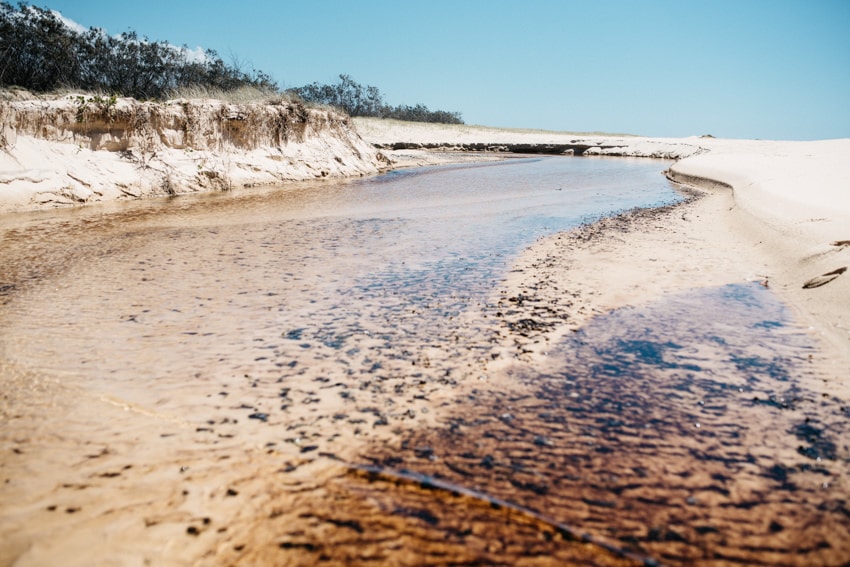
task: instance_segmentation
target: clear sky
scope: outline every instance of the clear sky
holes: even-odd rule
[[[225,59],[267,72],[284,88],[319,82],[334,82],[341,72],[364,84],[378,86],[388,104],[424,104],[433,109],[460,111],[467,124],[577,131],[598,131],[674,137],[707,134],[728,138],[811,139],[850,137],[850,0],[247,0],[233,1],[217,0],[30,0],[32,4],[57,11],[86,27],[103,27],[110,35],[132,30],[153,40],[166,40],[174,44],[214,49]]]

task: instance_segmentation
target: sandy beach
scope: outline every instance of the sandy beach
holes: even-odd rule
[[[477,143],[495,146],[510,144],[581,144],[592,148],[586,156],[645,156],[680,159],[667,172],[668,178],[699,190],[701,198],[664,217],[664,221],[637,221],[629,228],[628,237],[600,238],[601,243],[582,253],[577,247],[584,238],[576,234],[565,244],[560,234],[529,250],[526,265],[543,257],[563,258],[564,263],[545,274],[549,277],[572,278],[561,282],[560,289],[590,289],[594,295],[580,299],[588,304],[568,314],[574,329],[596,313],[647,301],[672,291],[733,281],[762,280],[803,316],[847,367],[850,350],[850,278],[840,278],[841,269],[850,265],[850,245],[846,231],[850,223],[850,166],[844,158],[850,150],[850,140],[791,142],[717,139],[702,137],[667,139],[553,133],[536,131],[508,131],[481,127],[408,125],[360,118],[354,122],[367,140],[382,146],[397,141],[435,145],[448,148]],[[409,149],[384,152],[397,163],[428,163],[427,158],[436,153],[435,163],[451,158],[451,153]]]
[[[0,565],[172,565],[345,564],[418,563],[425,557],[438,562],[496,562],[507,556],[525,564],[641,565],[642,553],[622,552],[623,542],[601,528],[580,541],[581,534],[511,502],[496,480],[489,492],[485,473],[475,483],[481,493],[505,497],[488,503],[479,493],[459,494],[386,471],[418,470],[427,475],[452,458],[433,456],[440,446],[428,435],[447,431],[458,415],[474,416],[490,392],[504,397],[493,402],[496,426],[512,421],[534,388],[512,377],[546,366],[549,348],[620,307],[641,307],[682,292],[755,282],[784,302],[818,348],[810,355],[819,372],[800,377],[800,387],[843,405],[850,402],[850,168],[850,140],[807,142],[728,140],[709,138],[666,139],[412,124],[355,119],[352,133],[341,122],[331,157],[316,168],[304,166],[312,154],[288,156],[303,175],[292,179],[374,174],[384,168],[503,158],[500,145],[575,145],[584,159],[661,158],[676,160],[665,174],[693,197],[688,202],[656,210],[632,212],[539,240],[520,255],[492,295],[503,319],[485,354],[424,347],[417,354],[419,379],[409,379],[409,360],[381,359],[388,381],[369,385],[345,384],[368,409],[400,405],[391,411],[365,410],[363,426],[349,424],[350,405],[327,384],[329,371],[322,357],[283,387],[266,375],[216,379],[214,358],[199,358],[197,373],[215,376],[203,388],[164,381],[162,392],[129,389],[126,396],[108,395],[73,374],[22,367],[14,361],[15,337],[4,337],[0,359],[0,452]],[[778,501],[758,484],[764,480],[744,467],[729,499],[739,502],[753,497],[766,514],[799,514],[797,525],[778,529],[756,513],[737,515],[702,492],[708,520],[676,529],[707,542],[692,546],[647,532],[626,510],[623,515],[647,552],[656,556],[676,545],[680,564],[760,563],[841,565],[850,557],[846,508],[836,504],[825,518],[790,501]],[[128,177],[139,174],[109,151],[84,149],[79,159],[66,142],[53,142],[47,174],[4,147],[0,188],[1,211],[26,210],[103,198],[129,198],[126,192],[103,189],[113,171]],[[266,155],[259,172],[252,170],[249,150],[240,150],[240,162],[229,179],[267,183],[291,176]],[[540,490],[533,470],[514,467],[534,509],[560,510],[557,494]],[[261,395],[289,406],[287,443],[267,426]],[[839,447],[829,482],[839,504],[850,492],[846,447]],[[64,160],[84,170],[99,163],[97,185],[79,183],[69,197]],[[0,259],[13,258],[21,265],[38,259],[15,257],[15,213],[8,214]],[[18,132],[15,144],[34,163],[46,141]],[[178,150],[185,166],[178,170],[185,186],[197,175],[197,158]],[[769,414],[756,407],[754,431],[770,430]],[[804,540],[829,541],[829,546],[787,553]],[[703,527],[712,521],[732,535],[721,541]],[[482,325],[482,313],[465,314],[471,335]],[[469,499],[467,518],[453,516],[457,498]],[[328,147],[321,137],[304,136],[313,153]],[[719,550],[713,558],[698,556],[700,544]],[[531,445],[545,451],[550,440],[539,434]],[[820,486],[821,477],[805,477],[800,486]],[[80,244],[86,250],[98,248],[80,231]],[[388,500],[388,490],[404,496],[406,505]],[[478,435],[472,418],[457,427]],[[0,299],[25,302],[9,289]],[[458,153],[475,144],[492,149]],[[437,527],[464,537],[443,538]],[[199,251],[211,258],[231,251]],[[482,433],[478,447],[484,452],[488,437]],[[795,459],[795,446],[779,457]],[[712,483],[707,473],[692,482]]]
[[[819,335],[837,359],[847,358],[850,335],[846,298],[850,288],[840,277],[850,258],[845,231],[849,220],[845,185],[848,173],[839,155],[849,147],[845,142],[797,145],[764,143],[751,149],[724,149],[676,163],[668,173],[670,178],[708,191],[704,197],[657,220],[637,221],[637,230],[595,247],[582,256],[571,259],[575,266],[596,266],[576,280],[560,282],[566,289],[581,287],[578,282],[594,282],[586,288],[594,290],[590,313],[645,301],[678,289],[715,285],[735,281],[759,281],[782,297]],[[538,257],[551,254],[558,257],[557,249],[572,248],[555,238],[540,246]],[[567,274],[570,270],[554,270],[548,275]],[[816,157],[816,153],[820,148],[826,155]],[[649,230],[639,228],[649,223]]]

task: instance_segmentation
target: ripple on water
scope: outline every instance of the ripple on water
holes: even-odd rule
[[[597,319],[550,351],[552,362],[541,374],[528,368],[516,375],[525,387],[508,392],[473,390],[448,426],[437,431],[416,430],[390,451],[377,451],[369,457],[389,470],[411,470],[533,510],[552,522],[576,526],[628,551],[669,563],[731,563],[769,565],[843,564],[850,555],[850,509],[848,505],[848,426],[842,405],[806,389],[806,382],[820,377],[809,356],[813,353],[811,338],[791,323],[783,306],[766,290],[755,284],[694,291],[642,308],[627,308]],[[451,496],[426,490],[406,490],[402,496],[428,508],[430,499],[451,500]],[[506,532],[497,519],[491,519],[493,534]],[[465,504],[447,514],[467,514]]]

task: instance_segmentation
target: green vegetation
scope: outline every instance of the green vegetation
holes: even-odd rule
[[[361,85],[347,75],[340,75],[338,83],[331,85],[314,83],[281,93],[270,76],[260,71],[243,72],[238,65],[228,65],[211,49],[200,54],[164,41],[152,41],[131,31],[112,37],[97,27],[79,31],[72,28],[55,12],[20,2],[17,7],[0,0],[0,87],[19,87],[35,93],[49,93],[64,89],[76,89],[98,94],[88,97],[78,97],[79,115],[91,104],[108,113],[115,104],[117,96],[128,96],[141,100],[186,97],[216,98],[236,102],[251,102],[259,100],[276,103],[298,100],[311,104],[337,107],[352,116],[390,118],[407,121],[453,124],[464,124],[459,112],[431,111],[423,104],[392,106],[385,104],[378,87]]]
[[[209,49],[200,56],[194,55],[185,47],[177,47],[165,41],[151,41],[132,32],[111,36],[96,27],[80,33],[69,27],[54,12],[22,3],[16,8],[5,2],[0,2],[0,87],[16,86],[35,92],[49,92],[64,88],[119,94],[142,100],[164,98],[177,88],[193,87],[229,91],[249,86],[267,92],[276,92],[277,86],[269,76],[259,71],[245,72],[235,66],[225,64],[215,51]]]
[[[341,74],[336,85],[320,84],[315,82],[305,86],[291,89],[288,91],[306,102],[334,106],[342,109],[353,117],[370,117],[389,118],[408,121],[454,124],[464,124],[459,112],[432,111],[420,103],[414,106],[402,105],[393,107],[385,104],[378,88],[374,86],[364,86],[353,80],[349,75]]]
[[[112,95],[109,97],[103,97],[99,96],[87,97],[80,95],[76,95],[75,100],[77,106],[76,119],[78,123],[84,122],[88,107],[91,103],[96,106],[102,115],[110,118],[113,117],[115,106],[117,102],[117,95]]]

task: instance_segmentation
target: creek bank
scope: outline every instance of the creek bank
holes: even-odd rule
[[[212,99],[179,99],[162,102],[141,102],[134,99],[71,94],[59,98],[43,99],[8,94],[0,102],[0,213],[92,203],[100,201],[274,184],[287,181],[370,175],[386,170],[389,164],[382,154],[358,135],[348,117],[333,110],[308,108],[299,103],[283,101],[234,104]]]
[[[677,162],[666,172],[669,179],[728,196],[728,208],[716,212],[710,217],[710,225],[724,223],[739,236],[738,250],[726,247],[729,264],[744,249],[765,266],[759,269],[765,284],[793,309],[801,320],[824,340],[828,358],[836,365],[836,374],[846,376],[850,363],[850,279],[845,273],[850,263],[850,163],[846,158],[850,150],[850,139],[801,142],[728,140],[716,140],[710,152]],[[832,388],[850,392],[847,380],[839,380]]]
[[[661,145],[650,148],[624,143],[590,140],[576,140],[566,143],[474,143],[445,143],[437,142],[425,143],[409,142],[375,143],[378,149],[391,151],[410,150],[436,150],[446,152],[473,152],[554,155],[591,156],[646,157],[664,159],[675,159],[697,153],[699,149],[677,144]]]
[[[353,122],[361,136],[383,152],[396,167],[448,162],[453,154],[458,162],[469,158],[460,157],[467,154],[494,159],[512,154],[638,157],[677,160],[706,152],[706,138],[652,138],[625,135],[589,134],[537,130],[505,129],[479,126],[414,123],[407,123],[395,120],[370,118],[354,118]]]
[[[832,396],[850,397],[850,386],[846,379],[850,361],[850,278],[846,275],[850,262],[850,165],[845,158],[850,148],[850,140],[803,142],[724,140],[707,140],[710,151],[679,160],[664,172],[669,179],[703,196],[681,204],[660,209],[635,211],[540,240],[520,255],[504,286],[504,297],[523,297],[520,310],[515,303],[507,328],[519,321],[533,321],[536,328],[511,333],[515,341],[514,357],[539,363],[550,346],[598,316],[620,308],[644,305],[670,295],[696,289],[756,281],[769,289],[794,312],[797,321],[818,338],[819,358],[830,376],[821,383],[806,386]]]
[[[622,277],[603,277],[593,286],[587,270],[580,270],[580,277],[559,289],[593,289],[594,304],[586,313],[597,313],[641,301],[646,289],[660,290],[664,287],[628,284],[642,279],[647,266],[658,266],[658,250],[671,249],[670,260],[664,264],[665,280],[672,281],[670,290],[707,284],[705,258],[711,258],[721,284],[752,279],[763,281],[830,345],[831,356],[846,374],[850,348],[850,283],[850,167],[850,139],[807,141],[740,140],[711,137],[665,138],[504,129],[464,125],[437,125],[364,118],[352,119],[363,138],[381,149],[396,167],[482,158],[502,159],[510,152],[656,158],[676,160],[664,173],[673,182],[696,187],[716,197],[702,204],[691,206],[703,212],[696,214],[674,212],[662,220],[651,222],[646,255],[635,269]],[[675,266],[694,259],[691,248],[698,242],[705,252],[692,268],[697,278],[686,277]],[[680,214],[690,219],[682,230],[687,246],[670,248],[668,235],[681,224]],[[605,266],[597,266],[601,274],[609,274],[608,265],[619,266],[624,257],[633,258],[633,251],[618,251],[614,256],[606,255]],[[600,258],[597,251],[572,264],[596,266]],[[626,250],[632,250],[637,237],[630,233],[628,240],[617,234],[608,240],[627,241]],[[551,240],[572,240],[568,235],[554,235]],[[577,317],[570,323],[572,328],[587,317]],[[616,283],[627,282],[627,291]],[[700,226],[700,231],[690,232],[692,226]],[[745,255],[749,261],[737,261]]]

